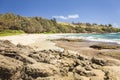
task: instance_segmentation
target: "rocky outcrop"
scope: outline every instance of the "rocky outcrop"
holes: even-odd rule
[[[106,49],[119,49],[120,47],[120,46],[113,44],[108,43],[110,44],[106,43],[102,44],[104,43],[101,44],[97,44],[90,46],[90,48],[99,49],[97,50]]]
[[[0,78],[3,80],[8,80],[12,79],[13,80],[14,79],[15,80],[19,79],[22,75],[21,72],[22,74],[23,67],[23,63],[22,62],[9,57],[5,57],[2,55],[0,55]]]
[[[34,78],[41,77],[47,77],[56,75],[60,73],[59,69],[55,66],[50,64],[42,63],[37,63],[35,64],[30,64],[26,66],[26,73],[29,77],[30,76]]]
[[[88,57],[80,54],[80,53],[73,51],[68,50],[60,51],[51,50],[35,51],[31,48],[27,46],[20,45],[20,44],[16,46],[11,43],[8,41],[0,41],[0,79],[3,80],[103,80],[108,78],[109,73],[103,70],[103,67],[107,65],[107,61],[100,58],[95,57],[91,58]]]
[[[107,61],[101,58],[92,57],[94,58],[91,59],[93,63],[103,66],[105,66],[107,63]]]

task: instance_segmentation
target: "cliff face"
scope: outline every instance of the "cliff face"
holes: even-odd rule
[[[51,50],[35,51],[31,48],[27,46],[20,45],[20,44],[16,46],[11,43],[8,41],[0,41],[0,79],[3,80],[98,80],[107,80],[111,79],[114,80],[119,80],[120,78],[118,79],[116,79],[116,76],[113,76],[108,68],[104,69],[103,67],[108,66],[107,61],[96,57],[90,58],[79,53],[72,51],[68,50],[62,51],[64,52],[59,51]]]

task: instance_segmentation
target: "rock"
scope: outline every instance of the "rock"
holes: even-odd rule
[[[59,69],[53,65],[44,63],[38,63],[34,64],[30,64],[26,66],[26,75],[27,73],[29,77],[30,76],[34,78],[41,77],[46,77],[53,76],[57,74],[59,74]]]
[[[120,73],[120,66],[106,66],[105,68],[104,66],[103,72],[105,73],[104,77],[105,75],[104,80],[120,80],[120,75],[119,77]]]
[[[85,68],[80,66],[77,66],[74,70],[74,72],[82,76],[86,76],[87,77],[92,76],[96,76],[96,74],[94,72],[85,70]]]
[[[93,63],[103,66],[105,66],[107,63],[107,61],[102,59],[103,58],[98,58],[94,57],[91,59],[92,63]]]
[[[104,79],[102,79],[98,77],[92,77],[92,78],[90,78],[90,80],[104,80]],[[105,79],[105,80],[107,80]]]
[[[16,80],[16,79],[21,77],[23,75],[21,74],[17,74],[20,73],[22,71],[23,67],[23,63],[22,62],[8,57],[3,57],[5,56],[0,55],[0,79],[5,80],[3,79],[8,80]]]
[[[92,69],[92,67],[90,66],[85,66],[85,68],[87,71],[91,71]]]
[[[33,53],[34,51],[34,49],[28,46],[23,45],[19,44],[16,45],[16,46],[22,54],[27,55],[29,55],[29,53]]]
[[[68,76],[68,69],[64,67],[60,67],[60,74],[63,76]]]
[[[74,69],[74,72],[80,74],[80,75],[84,75],[85,70],[86,71],[84,67],[81,67],[80,65],[78,66]]]
[[[120,47],[120,46],[119,46],[115,44],[112,44],[108,43],[110,44],[106,43],[108,44],[104,43],[104,45],[102,42],[101,44],[97,44],[90,46],[90,48],[99,49],[99,50],[104,49],[119,49]]]
[[[74,75],[74,80],[83,80],[85,79],[78,74],[76,72]]]
[[[70,58],[65,58],[61,59],[61,64],[65,67],[69,67],[75,65],[74,59]]]
[[[31,47],[19,44],[18,43],[16,47],[29,50],[33,50]]]
[[[40,52],[36,52],[36,54],[32,54],[34,53],[27,55],[30,57],[34,59],[38,62],[51,63],[51,60],[53,60],[57,58],[58,57],[59,59],[59,56],[56,57],[56,56],[49,53]]]
[[[34,80],[57,80],[57,78],[53,77],[38,77],[38,78]]]
[[[9,41],[7,40],[0,40],[0,46],[3,47],[7,48],[16,47],[16,46]]]
[[[83,60],[88,60],[89,58],[87,56],[80,54],[79,53],[78,59]]]
[[[91,64],[91,67],[94,69],[99,69],[100,67],[100,65],[95,64]]]
[[[96,71],[94,70],[99,70],[103,69],[99,67],[105,67],[107,61],[100,58],[93,57],[92,59],[83,55],[75,51],[68,50],[62,51],[51,50],[35,51],[31,48],[29,46],[25,46],[21,45],[20,44],[16,46],[8,41],[0,41],[0,79],[3,80],[88,80],[93,79],[93,80],[97,79],[98,75],[101,75],[96,73],[99,72],[99,71],[94,72]],[[111,77],[106,73],[106,77],[107,76]],[[101,80],[103,78],[102,76]],[[107,78],[108,77],[104,78],[107,79]],[[110,72],[109,74],[111,75]]]

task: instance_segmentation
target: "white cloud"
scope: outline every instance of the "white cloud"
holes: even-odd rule
[[[78,14],[74,14],[74,15],[62,16],[53,16],[53,18],[64,19],[64,20],[71,19],[75,19],[79,18],[79,15]]]
[[[53,18],[65,19],[67,19],[67,17],[63,16],[53,16]]]
[[[79,18],[79,15],[77,14],[73,15],[68,15],[69,20],[70,18],[73,19]]]

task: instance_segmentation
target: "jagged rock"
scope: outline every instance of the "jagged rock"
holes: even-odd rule
[[[99,65],[104,66],[107,64],[107,61],[102,59],[103,58],[99,58],[93,57],[91,60],[92,62]]]
[[[80,74],[75,73],[74,76],[74,80],[86,80],[84,78],[79,75]]]
[[[107,61],[103,60],[104,59],[94,57],[91,59],[75,51],[67,50],[66,49],[63,53],[62,51],[51,50],[35,51],[31,48],[27,46],[20,45],[20,44],[16,46],[11,43],[8,41],[0,41],[0,79],[5,80],[88,80],[93,79],[93,80],[97,78],[96,75],[98,76],[100,74],[96,74],[95,69],[100,70],[105,64],[106,66]]]
[[[86,56],[80,54],[78,57],[78,59],[82,60],[86,60],[90,59]]]
[[[70,58],[65,58],[61,59],[61,64],[65,67],[69,67],[75,65],[74,59]]]
[[[49,53],[37,52],[35,53],[37,54],[31,54],[28,56],[34,59],[38,62],[51,63],[51,60],[55,60],[58,56],[59,57],[58,55],[56,58],[56,56]]]
[[[89,60],[83,61],[82,61],[78,59],[76,61],[77,66],[80,65],[83,67],[85,67],[87,70],[88,66],[90,68],[92,68],[92,64]]]
[[[20,48],[25,49],[33,50],[31,47],[19,44],[18,43],[16,47]]]
[[[0,40],[0,46],[3,47],[7,48],[16,47],[16,46],[9,41],[7,40]]]
[[[33,78],[42,77],[47,77],[52,76],[58,74],[59,74],[59,69],[53,65],[44,63],[38,63],[34,64],[30,64],[26,66],[26,74],[28,74],[28,76],[32,76]]]
[[[91,71],[92,69],[92,67],[88,65],[89,66],[85,66],[85,68],[86,70]]]
[[[28,46],[23,45],[19,44],[16,45],[16,46],[22,54],[27,55],[29,55],[29,53],[33,53],[34,51],[34,49]]]
[[[96,76],[96,74],[95,73],[91,71],[87,71],[84,67],[78,66],[74,69],[75,74],[76,73],[77,73],[82,76],[88,76],[86,77],[92,76]]]
[[[20,78],[22,74],[21,73],[21,72],[23,68],[23,63],[22,62],[8,57],[4,57],[3,55],[0,55],[0,79],[5,80],[17,80],[17,78]]]
[[[34,80],[57,80],[57,78],[53,77],[38,77],[38,78]]]
[[[91,64],[91,67],[94,69],[99,69],[100,67],[100,65],[95,64]]]
[[[119,77],[120,73],[120,66],[113,66],[109,67],[111,66],[107,66],[103,68],[103,71],[105,74],[104,80],[120,80],[120,75]]]
[[[78,53],[74,51],[68,50],[64,50],[63,55],[64,56],[70,58],[77,58],[78,57]]]

